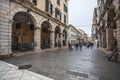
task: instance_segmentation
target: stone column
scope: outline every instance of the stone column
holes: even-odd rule
[[[50,36],[50,40],[51,46],[49,47],[54,48],[54,42],[55,44],[54,40],[55,42],[54,38],[55,39],[54,31],[51,31]]]
[[[36,26],[34,32],[34,43],[35,45],[34,50],[36,51],[40,51],[41,49],[41,32],[40,27]]]
[[[12,25],[14,21],[13,20],[9,20],[9,24],[7,25],[9,25],[8,30],[8,53],[11,54],[12,52]]]
[[[106,48],[106,31],[103,31],[102,34],[102,48]]]
[[[58,46],[59,34],[57,32],[56,38],[56,42],[57,46]]]
[[[63,36],[61,32],[60,37],[60,41],[62,47],[63,45]]]
[[[120,20],[117,20],[116,24],[117,28],[117,47],[119,51],[120,49]]]
[[[106,36],[107,48],[109,50],[111,50],[113,45],[113,36],[114,38],[113,32],[113,28],[110,28],[110,27],[106,29]]]
[[[99,37],[99,47],[102,47],[102,36],[100,32]]]
[[[66,41],[66,46],[68,46],[68,39],[69,37],[67,33],[66,38],[67,36]]]
[[[0,54],[7,55],[8,53],[8,55],[12,53],[12,42],[11,44],[12,40],[12,26],[13,20],[9,20],[7,18],[5,22],[1,22],[0,25],[2,24],[2,26],[0,26]],[[3,20],[1,17],[0,20]]]

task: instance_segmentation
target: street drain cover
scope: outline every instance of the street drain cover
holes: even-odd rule
[[[17,68],[20,69],[27,69],[33,66],[30,64],[24,64],[26,65],[22,65]]]
[[[66,71],[66,75],[67,74],[78,76],[85,78],[88,78],[88,74],[78,72],[72,71]]]

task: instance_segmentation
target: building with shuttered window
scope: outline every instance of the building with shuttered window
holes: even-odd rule
[[[98,33],[99,47],[107,50],[113,50],[114,48],[118,48],[119,51],[120,49],[120,0],[98,0],[98,4],[97,8],[98,12],[98,17],[97,15],[98,19],[97,25],[98,27]]]
[[[63,46],[67,46],[68,40],[68,0],[1,0],[0,5],[0,54],[8,54],[18,51],[30,51],[28,50],[40,51],[46,49],[57,48],[60,44],[63,48]]]

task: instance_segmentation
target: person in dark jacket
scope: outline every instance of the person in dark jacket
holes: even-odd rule
[[[76,50],[78,50],[78,46],[79,46],[77,42],[76,44],[75,47],[76,45]]]

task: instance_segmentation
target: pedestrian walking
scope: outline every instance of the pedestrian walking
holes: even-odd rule
[[[92,50],[93,47],[93,43],[91,41],[90,46]]]
[[[88,42],[87,44],[87,48],[89,49],[89,45],[90,46]]]
[[[59,50],[61,50],[61,43],[59,41],[58,44]]]
[[[76,44],[75,47],[76,45],[76,50],[78,50],[78,43],[76,43]]]
[[[69,42],[68,44],[68,49],[71,50],[70,48],[71,44]]]
[[[68,43],[68,46],[69,50],[72,50],[72,44],[70,43]]]
[[[80,43],[79,46],[80,50],[82,50],[82,43]]]
[[[74,45],[72,43],[71,45],[71,50],[73,50],[74,49]]]

